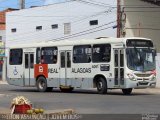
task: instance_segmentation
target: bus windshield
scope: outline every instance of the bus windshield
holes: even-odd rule
[[[156,66],[155,63],[155,50],[148,48],[139,48],[133,47],[135,48],[128,48],[126,49],[127,57],[127,65],[129,69],[137,71],[149,71],[154,70]]]

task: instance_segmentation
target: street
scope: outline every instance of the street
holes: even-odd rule
[[[36,88],[27,88],[15,86],[13,86],[6,84],[0,84],[0,109],[9,109],[12,99],[17,96],[24,96],[29,99],[32,103],[34,107],[39,107],[43,108],[47,111],[63,109],[73,109],[79,114],[132,114],[139,114],[150,113],[155,114],[160,113],[160,93],[148,92],[149,90],[148,89],[140,90],[133,90],[133,91],[132,95],[127,96],[123,95],[121,91],[119,90],[109,90],[107,95],[101,95],[97,94],[96,90],[75,90],[71,93],[63,93],[61,92],[57,89],[52,92],[43,93],[39,92],[37,92]]]

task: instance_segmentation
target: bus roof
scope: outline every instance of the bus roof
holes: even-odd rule
[[[49,46],[47,47],[52,46],[66,46],[77,45],[90,44],[94,44],[109,43],[113,43],[111,44],[117,43],[121,43],[126,44],[126,40],[130,39],[141,40],[139,39],[144,40],[151,40],[147,38],[138,37],[134,37],[120,38],[116,38],[110,37],[106,38],[102,37],[100,37],[96,39],[87,39],[67,40],[51,41],[46,41],[34,43],[26,44],[20,44],[14,45],[8,48],[31,48],[38,47]]]

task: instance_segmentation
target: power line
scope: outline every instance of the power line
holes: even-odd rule
[[[97,4],[109,6],[111,7],[112,5],[112,8],[114,4],[110,5],[112,4],[107,4],[103,2],[98,1],[98,2],[94,0],[88,0],[91,2]],[[115,0],[112,2],[114,3],[115,1]]]
[[[158,12],[159,14],[160,10],[156,11],[150,10],[144,11],[140,11],[136,10],[134,11],[124,11],[127,12]]]
[[[111,13],[112,12],[112,9],[115,9],[113,7],[109,7],[109,10],[106,10],[99,13],[97,13],[88,17],[94,17],[98,15],[100,15],[105,13]],[[88,34],[83,32],[89,32],[90,30],[87,30],[87,31],[82,31],[82,32],[76,33],[72,35],[72,36],[78,35],[78,34]],[[24,34],[27,34],[27,35],[31,33],[31,34],[34,34],[32,33],[33,31],[30,32],[30,33],[24,33]],[[72,1],[73,2],[73,1],[77,1],[77,0],[70,0],[70,1],[67,1],[67,2],[71,2]],[[97,28],[93,28],[93,30],[97,29]],[[42,17],[42,16],[38,16],[38,17]],[[49,17],[53,17],[53,16],[49,16]],[[100,27],[99,25],[99,28],[101,28],[102,26]],[[66,2],[63,2],[63,3],[66,3]],[[77,22],[77,21],[74,21],[74,22]],[[44,18],[45,16],[43,16]],[[60,16],[61,18],[62,16]],[[105,25],[103,25],[104,27]],[[91,31],[90,33],[92,33]],[[24,36],[21,34],[22,36]],[[28,17],[28,16],[25,16]],[[86,19],[86,16],[85,16]],[[80,20],[80,21],[82,21]],[[32,16],[33,17],[33,16]],[[36,16],[37,17],[37,16]],[[64,17],[64,16],[63,16]],[[66,17],[66,16],[65,16]],[[84,20],[84,19],[83,19]],[[48,31],[47,31],[48,32]],[[35,34],[35,33],[34,33]],[[37,33],[36,33],[37,34]],[[44,33],[43,33],[44,34]],[[38,35],[37,35],[38,36]],[[70,36],[71,37],[71,36]],[[22,38],[22,37],[21,38]]]
[[[98,4],[96,3],[83,0],[77,0],[75,1],[79,2],[92,5],[102,7],[113,7],[113,6],[106,4],[107,5],[103,4]]]
[[[30,16],[26,15],[28,16],[24,15],[7,15],[10,16],[25,17],[29,17],[27,18],[32,17],[38,17],[42,18],[46,17],[50,18],[54,17],[54,19],[57,18],[55,19],[64,18],[68,18],[72,20],[72,23],[76,23],[81,21],[85,21],[84,20],[89,18],[98,16],[103,14],[107,14],[106,15],[114,11],[111,11],[115,8],[110,8],[110,9],[99,12],[91,15],[77,16],[45,16],[47,15],[43,16],[36,16],[34,15]],[[26,22],[24,21],[29,22],[25,20],[21,20],[23,21],[11,22],[9,23],[15,23],[24,22],[22,23]],[[50,20],[38,20],[41,21],[52,21]],[[75,19],[80,18],[77,20],[73,20],[73,18],[77,18]]]
[[[26,34],[30,36],[30,34],[33,34],[33,31],[27,32],[20,35],[22,36]],[[46,30],[47,33],[48,33],[48,29],[43,29],[43,31]],[[106,24],[101,25],[100,27],[102,27],[105,26]],[[75,21],[71,22],[72,24],[75,23]],[[91,17],[90,15],[89,17]],[[83,19],[84,21],[85,19]],[[93,29],[95,29],[94,27]],[[38,34],[37,32],[36,34]],[[19,20],[18,23],[19,23]],[[87,17],[86,18],[87,18]],[[36,21],[35,21],[36,22]],[[76,21],[77,22],[77,21]],[[99,27],[99,26],[98,26]],[[96,27],[97,28],[97,27]],[[50,30],[50,29],[49,29]],[[43,32],[44,33],[44,32]],[[35,34],[35,33],[34,34]],[[11,36],[12,36],[12,35]],[[38,36],[38,35],[37,35]],[[21,38],[21,37],[20,38]]]
[[[126,29],[139,29],[152,30],[158,30],[159,32],[160,29],[158,28],[136,28],[126,27]]]
[[[66,36],[58,38],[56,38],[56,40],[63,39],[67,39],[69,37],[70,38],[74,37],[78,35],[78,36],[82,34],[82,35],[85,34],[85,36],[88,32],[90,33],[88,34],[93,33],[92,31],[95,30],[94,32],[96,32],[96,30],[96,29],[102,28],[111,24],[115,23],[117,21],[113,21],[108,23],[107,23],[100,26],[96,27],[86,30],[79,32]],[[15,41],[13,42],[18,42],[19,40],[17,40],[11,39]],[[23,37],[19,37],[19,39],[21,38],[22,40]],[[46,40],[49,41],[53,41],[51,40]],[[44,34],[46,33],[43,33],[40,35]],[[21,35],[23,36],[22,33]],[[39,36],[38,34],[37,36]],[[113,25],[112,26],[113,28]],[[98,31],[99,30],[97,30],[97,31]],[[48,31],[47,32],[48,34]],[[33,32],[33,34],[34,34],[34,33]],[[28,35],[28,34],[27,33],[27,35]],[[17,39],[17,38],[16,37],[16,39]],[[54,40],[55,40],[55,39],[54,38]]]
[[[113,28],[113,26],[111,26],[101,29],[89,32],[75,35],[73,36],[71,35],[67,37],[62,37],[50,40],[47,40],[50,41],[54,41],[52,42],[57,41],[59,41],[67,39],[69,39],[81,36],[93,33],[105,30],[111,28]],[[10,40],[9,42],[11,42]],[[15,42],[15,41],[14,40],[14,42]],[[40,41],[39,40],[39,42],[40,42]],[[47,42],[47,41],[46,41],[46,42]]]
[[[86,17],[81,20],[84,20],[90,17],[93,17],[98,14],[94,14],[96,15],[86,16],[84,16]],[[29,31],[31,32],[24,33],[21,35],[26,34],[30,34],[31,33],[32,35],[33,31]],[[76,21],[74,21],[70,23],[72,23],[73,24],[78,22]],[[20,21],[16,22],[20,24]],[[37,22],[37,21],[38,20],[34,21]],[[45,29],[45,30],[49,30],[47,29]],[[101,13],[101,12],[100,11],[100,13]],[[80,20],[79,19],[79,21],[80,21]],[[27,22],[27,21],[26,20],[26,22]],[[33,22],[33,21],[32,20],[32,22]],[[24,24],[24,23],[23,22],[23,24]],[[44,30],[44,29],[43,29],[43,30]]]
[[[113,28],[113,26],[111,26],[101,29],[89,32],[75,35],[72,36],[71,34],[71,36],[59,38],[50,40],[48,41],[58,41],[72,38],[81,36],[93,33],[97,32],[111,28]]]
[[[43,0],[37,0],[35,1],[31,2],[27,2],[24,4],[36,3],[40,1],[45,1]]]
[[[98,13],[87,17],[85,17],[81,19],[74,21],[75,22],[79,22],[83,20],[87,19],[91,17],[95,17],[101,15],[102,14],[106,14],[104,13],[108,14],[111,13],[114,8],[109,8],[109,9]]]

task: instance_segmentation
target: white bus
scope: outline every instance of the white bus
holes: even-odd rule
[[[151,40],[144,38],[132,37],[134,38],[102,38],[92,39],[55,41],[49,42],[38,43],[34,43],[26,45],[20,45],[11,47],[8,52],[7,69],[7,73],[8,83],[12,85],[31,87],[35,86],[41,92],[50,91],[55,88],[60,88],[61,91],[71,91],[76,88],[80,89],[97,88],[98,93],[103,94],[107,93],[107,89],[121,89],[124,94],[131,94],[133,88],[142,88],[155,87],[156,83],[155,58],[156,54],[155,49]]]

